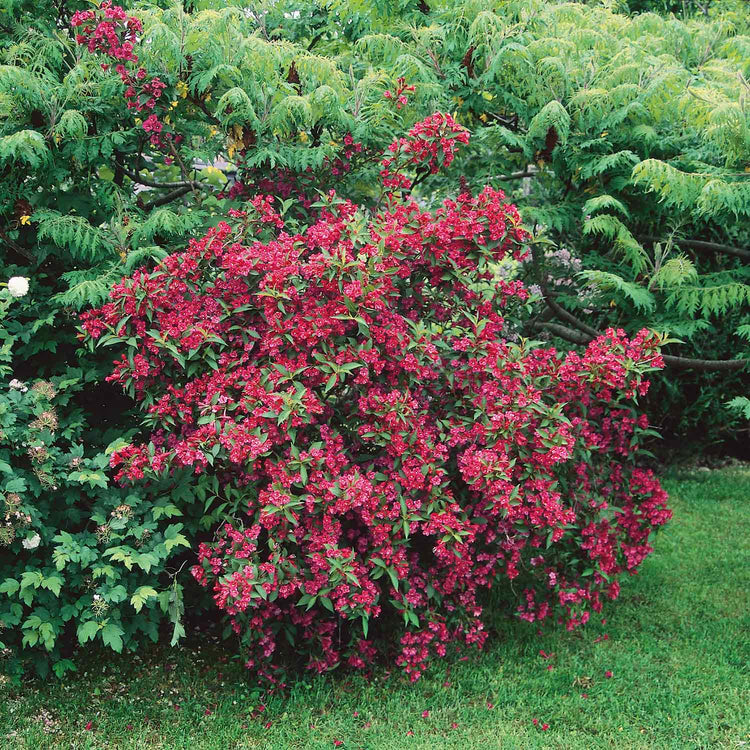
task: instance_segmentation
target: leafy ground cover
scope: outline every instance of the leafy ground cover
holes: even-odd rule
[[[0,745],[9,748],[328,748],[481,748],[526,749],[540,748],[717,749],[750,746],[750,545],[750,469],[747,465],[717,470],[674,470],[664,483],[672,497],[674,520],[656,540],[656,553],[647,559],[637,577],[624,582],[621,600],[605,610],[606,622],[596,621],[580,632],[546,631],[540,636],[526,625],[509,620],[497,621],[484,656],[450,661],[413,685],[400,674],[377,669],[369,679],[341,674],[299,682],[286,696],[263,700],[242,665],[231,662],[208,635],[177,651],[157,646],[143,656],[115,656],[93,651],[70,680],[0,687]]]

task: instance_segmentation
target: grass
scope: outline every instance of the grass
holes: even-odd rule
[[[333,748],[338,740],[342,748],[459,750],[558,748],[562,750],[613,748],[628,750],[750,747],[750,554],[750,468],[735,468],[716,471],[689,471],[666,478],[676,516],[655,542],[656,552],[644,564],[639,575],[624,582],[620,601],[606,608],[606,625],[597,621],[575,634],[553,631],[538,636],[533,629],[513,621],[500,621],[485,653],[442,665],[414,686],[397,673],[378,672],[369,680],[343,673],[298,682],[285,697],[270,698],[259,713],[260,697],[245,671],[228,659],[214,642],[173,651],[157,647],[139,657],[88,654],[75,677],[65,682],[34,683],[0,692],[0,748],[187,748],[191,750],[245,748]],[[548,660],[539,655],[539,649],[552,654]]]

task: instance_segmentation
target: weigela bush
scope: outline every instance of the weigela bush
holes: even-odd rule
[[[661,366],[657,337],[645,330],[632,339],[611,329],[580,353],[562,354],[515,337],[529,296],[521,282],[498,278],[495,265],[505,258],[524,259],[528,236],[502,192],[488,187],[476,196],[463,193],[431,213],[400,190],[415,176],[447,164],[467,133],[448,116],[436,113],[393,144],[383,162],[384,197],[371,213],[331,193],[317,204],[317,217],[304,226],[287,225],[272,196],[261,195],[152,271],[141,269],[115,286],[110,303],[83,315],[86,337],[121,350],[111,377],[141,401],[152,434],[149,443],[127,445],[111,456],[121,482],[136,482],[187,469],[216,477],[218,492],[242,489],[243,503],[198,550],[193,576],[208,588],[249,650],[248,666],[272,679],[290,651],[300,653],[310,669],[322,672],[343,662],[364,669],[379,649],[399,640],[395,662],[416,680],[432,657],[445,655],[449,642],[482,645],[486,638],[483,617],[487,591],[493,586],[520,592],[516,614],[532,623],[553,618],[573,629],[619,593],[619,575],[634,572],[650,550],[650,534],[670,517],[665,494],[651,472],[637,467],[634,459],[648,426],[636,403],[648,386],[643,374]]]

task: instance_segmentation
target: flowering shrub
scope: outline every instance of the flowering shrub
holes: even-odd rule
[[[330,192],[317,206],[318,216],[306,226],[287,227],[271,196],[258,196],[180,253],[169,255],[154,271],[140,270],[116,285],[109,303],[82,316],[86,337],[120,350],[111,378],[141,401],[152,434],[148,444],[128,444],[111,455],[119,479],[126,484],[186,470],[214,477],[221,491],[240,491],[242,502],[218,527],[213,541],[200,544],[192,574],[207,588],[250,650],[247,665],[272,680],[287,650],[303,654],[309,668],[322,672],[344,662],[363,669],[377,652],[376,624],[387,634],[400,621],[398,664],[415,680],[432,657],[445,655],[448,643],[484,644],[483,595],[504,581],[520,593],[517,615],[531,622],[553,618],[573,629],[619,593],[618,575],[635,571],[649,551],[650,533],[670,517],[665,494],[651,473],[635,466],[635,455],[648,426],[636,403],[648,386],[643,374],[661,366],[657,337],[645,330],[632,339],[613,329],[592,342],[582,355],[505,340],[522,319],[528,294],[521,282],[496,279],[495,264],[505,258],[524,259],[527,235],[502,192],[487,188],[475,197],[465,193],[429,213],[402,191],[405,175],[446,163],[468,134],[448,116],[436,113],[392,146],[382,164],[386,191],[381,208],[370,214]]]
[[[14,276],[9,279],[7,283],[7,290],[11,297],[18,298],[25,296],[29,290],[29,284],[27,278],[19,276]]]

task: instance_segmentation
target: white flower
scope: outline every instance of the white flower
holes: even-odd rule
[[[7,284],[8,290],[11,296],[17,298],[25,296],[29,290],[29,283],[27,278],[19,276],[15,276],[10,278]]]
[[[38,547],[41,540],[40,536],[37,532],[31,537],[27,538],[23,540],[22,545],[25,548],[30,550]]]
[[[9,388],[23,392],[28,391],[28,387],[20,380],[13,378],[9,383]]]
[[[528,289],[531,294],[536,297],[543,297],[543,293],[541,287],[535,284],[531,284]]]

